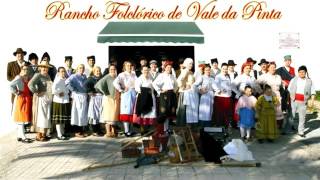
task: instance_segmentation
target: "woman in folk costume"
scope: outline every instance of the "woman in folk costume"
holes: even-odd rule
[[[95,88],[101,92],[103,93],[102,108],[101,118],[101,123],[105,123],[106,130],[106,134],[105,137],[116,137],[117,135],[115,125],[118,120],[119,116],[120,106],[120,98],[119,93],[115,88],[113,84],[113,82],[116,78],[117,77],[117,73],[116,66],[114,65],[110,65],[109,67],[108,74],[101,79],[95,84]]]
[[[239,121],[240,133],[241,137],[244,141],[248,141],[251,140],[251,128],[254,127],[255,123],[255,105],[257,100],[252,94],[252,89],[250,86],[246,86],[244,92],[243,96],[240,97],[238,102],[236,106],[236,113],[239,114],[240,119]]]
[[[191,74],[190,73],[187,77],[187,80],[183,95],[183,105],[185,106],[186,112],[186,123],[192,127],[196,127],[198,123],[199,119],[198,113],[199,111],[199,92],[198,88],[194,85],[195,79],[195,77]]]
[[[28,87],[29,78],[28,73],[29,68],[26,64],[21,67],[21,71],[20,74],[15,77],[10,83],[10,89],[12,94],[15,94],[15,99],[14,99],[12,115],[14,121],[17,123],[18,127],[17,140],[22,142],[25,143],[30,143],[33,141],[30,139],[25,137],[25,125],[30,123],[32,119],[32,94]]]
[[[276,108],[280,103],[276,96],[274,94],[273,96],[272,88],[267,84],[265,84],[263,90],[264,88],[264,94],[259,97],[256,103],[255,107],[258,119],[256,129],[256,136],[259,142],[259,143],[263,143],[264,140],[268,140],[269,142],[273,142],[278,136],[278,130],[276,120]]]
[[[312,105],[315,99],[315,94],[316,94],[314,86],[314,82],[309,78],[308,73],[306,66],[300,66],[298,69],[298,76],[294,77],[290,82],[288,88],[288,90],[290,94],[293,119],[296,115],[296,112],[298,112],[299,118],[298,131],[298,135],[301,137],[305,137],[305,120],[306,120],[305,116],[306,116],[307,101],[311,96],[312,103]]]
[[[60,140],[67,140],[69,139],[64,136],[65,124],[68,121],[70,121],[71,115],[70,116],[71,109],[69,93],[69,89],[67,87],[65,82],[66,80],[66,69],[63,67],[59,67],[57,76],[56,76],[52,86],[53,100],[52,107],[53,105],[52,112],[52,121],[56,123],[57,139]]]
[[[94,66],[92,70],[92,76],[89,76],[86,81],[85,80],[84,86],[88,94],[89,102],[88,113],[88,117],[89,123],[93,132],[93,136],[98,136],[101,134],[100,131],[100,118],[102,110],[102,104],[103,94],[96,90],[95,85],[101,78],[101,68],[97,66]]]
[[[186,106],[183,104],[184,100],[184,92],[186,89],[188,77],[189,75],[193,76],[192,68],[193,66],[193,60],[190,58],[186,58],[183,63],[183,68],[182,68],[179,76],[177,79],[177,83],[179,88],[178,92],[179,92],[178,98],[177,117],[177,125],[180,126],[184,126],[186,123]]]
[[[213,119],[214,125],[219,126],[229,127],[230,121],[232,117],[231,100],[232,91],[234,90],[232,87],[230,78],[228,74],[227,75],[228,69],[227,63],[223,63],[221,66],[221,73],[218,74],[215,78],[215,82],[217,86],[217,90],[215,92],[214,103],[213,107],[214,105]]]
[[[177,102],[176,95],[175,91],[178,89],[176,79],[172,73],[171,75],[172,67],[172,61],[167,60],[164,64],[164,72],[159,75],[153,82],[153,86],[155,90],[156,90],[158,95],[160,95],[159,102],[159,115],[157,120],[159,124],[164,124],[163,128],[163,132],[167,132],[169,128],[169,120],[173,120],[175,118],[176,112],[176,106]],[[161,129],[159,125],[158,128],[158,133],[162,134],[162,127]]]
[[[40,69],[40,73],[36,73],[30,81],[29,80],[28,86],[33,93],[37,100],[34,107],[36,108],[34,112],[37,112],[33,115],[36,119],[36,125],[39,129],[40,127],[38,134],[37,132],[36,140],[41,141],[45,141],[49,139],[49,138],[50,137],[46,136],[48,128],[52,127],[51,126],[51,115],[52,93],[52,82],[50,77],[48,73],[50,67],[51,67],[48,62],[49,61],[42,61],[38,66]]]
[[[274,94],[280,102],[279,106],[276,107],[276,118],[278,126],[278,128],[281,128],[283,122],[284,116],[281,107],[281,100],[280,89],[282,85],[282,80],[280,76],[276,74],[276,66],[275,62],[270,62],[268,66],[267,67],[267,73],[263,74],[260,76],[258,78],[257,82],[262,85],[264,84],[268,84],[271,87]]]
[[[123,72],[119,74],[113,83],[114,87],[121,93],[120,112],[119,120],[123,122],[124,126],[125,134],[127,137],[133,135],[130,131],[130,125],[133,121],[133,115],[134,105],[136,100],[135,83],[137,78],[134,71],[132,71],[132,63],[128,61],[125,61],[123,65]]]
[[[71,125],[75,126],[76,131],[75,136],[78,137],[83,138],[87,135],[84,132],[84,126],[87,126],[88,122],[88,115],[87,117],[88,110],[88,106],[87,91],[84,85],[84,84],[87,79],[85,73],[84,75],[85,68],[84,64],[80,64],[77,68],[77,72],[76,74],[72,74],[66,81],[67,88],[72,92],[71,96],[73,100],[72,99],[71,118]]]
[[[138,94],[137,99],[136,105],[135,109],[137,117],[135,122],[134,123],[140,124],[141,130],[141,134],[144,134],[145,130],[144,126],[148,127],[153,125],[156,119],[156,100],[153,87],[152,84],[153,81],[148,68],[147,66],[142,66],[141,69],[142,73],[136,81],[135,85],[135,89]]]
[[[195,85],[198,87],[200,95],[199,108],[199,122],[200,126],[204,127],[208,127],[212,126],[212,118],[214,99],[214,91],[218,89],[216,84],[214,80],[210,75],[211,71],[211,68],[209,64],[206,64],[204,68],[204,75],[200,76],[197,81],[196,79]]]

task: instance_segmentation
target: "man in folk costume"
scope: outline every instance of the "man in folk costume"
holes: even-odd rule
[[[267,59],[261,59],[259,63],[257,64],[259,65],[261,69],[258,73],[258,76],[262,76],[262,75],[267,73],[268,71],[268,66],[269,62],[267,61],[265,60]]]
[[[66,75],[65,73],[67,79],[69,77],[73,74],[77,72],[76,71],[73,67],[72,69],[73,59],[73,57],[71,56],[65,56],[65,63]]]
[[[300,66],[298,70],[298,76],[294,77],[290,82],[288,86],[288,90],[290,94],[292,110],[292,114],[294,118],[295,117],[297,112],[299,116],[298,135],[300,135],[298,136],[305,137],[305,126],[307,103],[308,100],[311,96],[311,100],[314,101],[315,99],[315,94],[316,94],[313,81],[309,78],[308,73],[306,66]]]
[[[223,126],[227,128],[229,127],[231,118],[232,118],[232,113],[233,109],[229,108],[231,107],[231,98],[233,87],[231,83],[231,80],[228,74],[228,67],[226,63],[221,64],[221,73],[216,76],[215,81],[217,88],[215,91],[213,119],[214,125],[219,126]]]
[[[21,71],[19,75],[17,75],[15,79],[10,82],[10,89],[12,93],[16,95],[15,98],[13,108],[12,117],[13,115],[13,120],[17,123],[18,127],[17,140],[22,142],[25,143],[30,143],[33,141],[30,139],[25,137],[25,128],[24,126],[28,124],[32,121],[32,94],[29,88],[28,87],[28,83],[30,79],[28,75],[28,71],[29,69],[27,65],[26,64],[21,67]]]
[[[158,76],[153,82],[153,86],[159,96],[160,96],[159,101],[159,113],[157,121],[158,123],[157,130],[157,134],[160,135],[162,134],[167,135],[167,131],[169,130],[169,123],[170,119],[172,121],[176,116],[177,99],[175,91],[176,91],[178,87],[176,79],[172,73],[171,75],[172,69],[172,61],[168,60],[164,63],[164,67],[165,71]]]
[[[250,76],[255,78],[256,80],[258,78],[258,74],[257,70],[254,69],[254,65],[258,62],[254,60],[250,57],[248,59],[247,57],[246,63],[249,63],[251,67]]]
[[[95,84],[95,88],[101,92],[103,93],[102,107],[101,122],[105,123],[106,131],[105,137],[116,137],[117,135],[116,129],[115,126],[119,118],[120,104],[120,100],[119,93],[115,88],[113,85],[113,81],[116,79],[117,75],[117,68],[115,65],[111,64],[109,67],[108,74],[101,79]]]
[[[75,126],[76,130],[75,136],[78,137],[83,138],[87,135],[84,132],[84,127],[87,126],[88,122],[88,115],[87,117],[88,109],[88,102],[87,91],[84,85],[85,82],[87,78],[85,74],[84,75],[85,68],[84,64],[80,64],[77,68],[77,73],[70,76],[66,81],[67,88],[72,92],[71,96],[73,100],[72,99],[71,118],[71,125]]]
[[[282,97],[281,101],[282,111],[285,112],[286,117],[285,117],[284,121],[284,125],[285,131],[296,130],[294,126],[293,125],[293,120],[291,111],[290,98],[289,92],[288,90],[288,86],[292,78],[293,79],[295,76],[295,70],[291,65],[292,62],[291,55],[288,55],[284,56],[284,66],[277,69],[276,72],[281,77],[283,86],[280,90],[281,97]],[[287,132],[282,132],[285,133]]]
[[[211,73],[211,77],[215,78],[221,71],[218,66],[219,62],[218,64],[218,59],[217,58],[213,58],[212,60],[211,58],[211,71],[210,75]]]
[[[98,65],[93,68],[93,75],[87,78],[84,85],[88,94],[89,99],[88,116],[89,124],[90,124],[93,136],[100,136],[101,132],[100,131],[100,118],[102,110],[102,100],[103,96],[102,93],[95,88],[95,84],[100,80],[102,76],[101,69]]]
[[[135,82],[137,78],[135,73],[132,69],[132,63],[128,61],[125,61],[123,65],[123,72],[119,74],[117,78],[114,80],[113,84],[116,89],[121,93],[120,112],[119,120],[123,122],[125,134],[125,136],[129,137],[132,136],[132,132],[130,130],[130,125],[133,121],[134,106],[136,99]]]
[[[140,66],[135,70],[137,78],[138,77],[142,74],[142,67],[149,65],[148,64],[148,63],[147,59],[143,56],[142,56],[138,59],[140,59]]]
[[[66,69],[63,67],[59,67],[57,76],[54,81],[53,83],[52,90],[53,96],[52,111],[52,121],[56,124],[57,138],[59,140],[68,140],[68,139],[65,135],[65,127],[66,123],[70,124],[71,114],[70,93],[69,89],[67,87],[65,82],[66,80]]]
[[[88,56],[87,58],[87,62],[88,66],[84,68],[86,69],[85,70],[84,74],[88,77],[93,75],[93,71],[92,73],[93,67],[94,67],[96,62],[95,57],[96,56],[91,55],[93,56]]]
[[[235,113],[235,108],[237,101],[236,97],[236,93],[233,91],[232,90],[231,103],[231,108],[234,109],[234,111],[230,112],[233,114],[231,116],[233,117],[233,121],[231,121],[231,125],[233,128],[237,128],[238,125],[236,119],[238,119],[239,118],[237,114],[238,113]],[[234,60],[228,60],[228,74],[230,78],[231,82],[231,84],[234,80],[238,75],[238,74],[235,70],[235,66],[238,65],[234,63]]]
[[[180,67],[176,70],[175,71],[176,77],[175,75],[176,78],[179,77],[181,72],[184,68],[183,64],[184,62],[184,58],[179,58],[178,61],[178,65]],[[160,72],[163,72],[164,71],[164,67],[163,69],[162,67],[163,71]],[[162,65],[163,67],[163,64]]]
[[[24,60],[24,56],[28,53],[21,48],[17,48],[17,49],[13,54],[16,58],[16,60],[14,61],[9,62],[7,65],[7,79],[8,81],[12,81],[21,71],[21,68],[24,64],[29,65],[30,65],[30,63]],[[13,93],[11,97],[11,102],[13,103],[15,95]]]
[[[178,98],[177,117],[177,125],[180,126],[185,126],[186,124],[186,107],[183,102],[184,102],[184,91],[187,90],[187,83],[189,76],[193,76],[192,68],[193,66],[193,60],[190,58],[186,58],[184,61],[183,66],[184,68],[182,69],[180,74],[177,80],[177,83],[179,88],[178,92],[179,92]]]
[[[43,61],[47,61],[50,66],[49,69],[48,73],[51,79],[51,81],[54,81],[55,76],[56,78],[57,71],[56,67],[54,65],[50,64],[50,59],[51,61],[50,55],[46,52],[45,52],[42,57],[40,63]]]
[[[157,70],[157,61],[156,60],[152,60],[149,62],[150,66],[150,71],[149,72],[151,76],[152,80],[155,80],[159,74],[159,72]]]
[[[40,69],[40,73],[36,73],[30,81],[29,80],[28,86],[30,90],[34,93],[34,98],[35,96],[33,103],[34,112],[33,117],[33,126],[35,126],[40,129],[37,131],[37,135],[36,140],[39,141],[45,141],[49,140],[49,136],[47,134],[49,128],[51,128],[51,114],[52,92],[52,82],[48,72],[49,72],[49,68],[51,67],[48,62],[49,61],[42,61],[38,66]]]
[[[38,73],[39,72],[38,67],[38,58],[37,54],[33,53],[29,54],[28,60],[30,64],[29,73],[30,77],[32,78],[34,74]]]

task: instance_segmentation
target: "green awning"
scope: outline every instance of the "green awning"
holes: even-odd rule
[[[204,37],[202,32],[194,22],[109,22],[98,35],[98,43],[104,43],[108,42],[110,43],[135,42],[133,43],[142,42],[162,42],[167,43],[171,42],[176,43],[191,43],[204,44]]]

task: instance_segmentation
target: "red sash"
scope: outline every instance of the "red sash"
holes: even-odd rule
[[[298,101],[304,101],[304,95],[302,94],[295,94],[295,100]]]

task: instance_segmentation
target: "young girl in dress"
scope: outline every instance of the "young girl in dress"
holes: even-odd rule
[[[239,123],[241,138],[246,141],[251,139],[251,129],[255,124],[255,112],[254,108],[257,100],[252,94],[252,89],[250,86],[246,86],[244,89],[244,95],[240,97],[236,106],[236,111],[239,115],[240,119]]]

